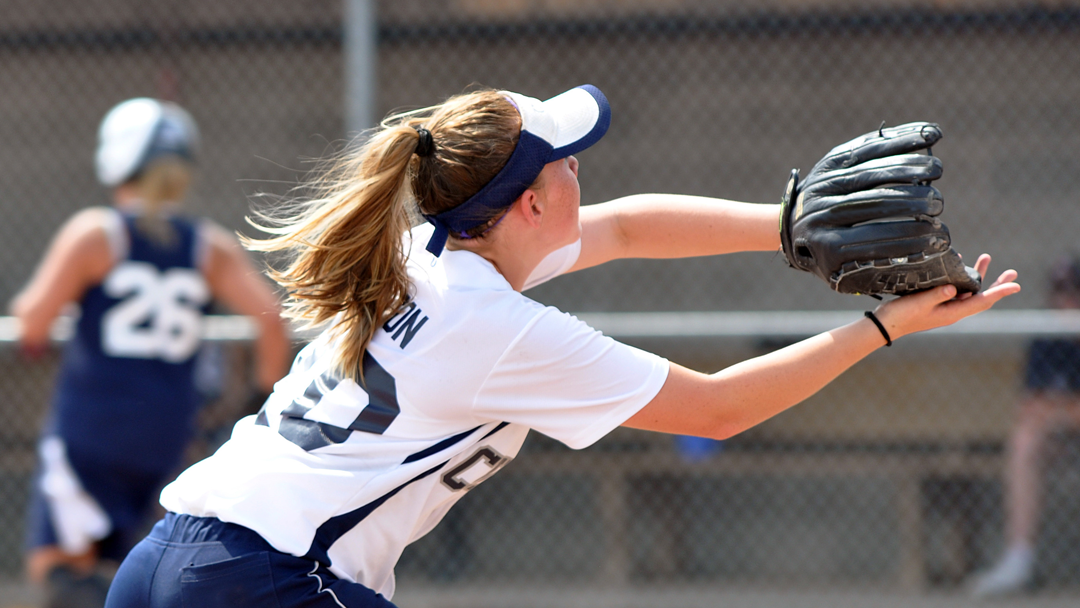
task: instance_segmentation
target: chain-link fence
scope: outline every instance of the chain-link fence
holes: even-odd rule
[[[1045,308],[1050,261],[1076,250],[1073,233],[1080,221],[1080,5],[1070,0],[945,2],[808,0],[759,2],[688,0],[384,0],[373,3],[376,33],[374,113],[430,105],[479,83],[544,98],[585,82],[599,86],[612,102],[612,128],[603,141],[580,156],[584,204],[637,192],[666,191],[760,202],[777,201],[791,167],[809,168],[830,147],[886,123],[935,120],[946,134],[934,151],[944,162],[945,213],[957,249],[970,257],[991,251],[997,269],[1018,268],[1025,289],[1002,308]],[[515,464],[467,497],[440,527],[409,550],[400,566],[401,594],[435,588],[434,596],[412,595],[416,605],[456,605],[446,589],[637,589],[638,601],[657,589],[727,589],[734,604],[799,605],[807,596],[753,595],[785,589],[820,589],[824,605],[864,605],[879,592],[902,591],[909,602],[964,596],[972,574],[993,564],[1008,543],[1009,471],[1042,483],[1026,484],[1037,521],[1034,601],[1076,601],[1080,593],[1080,438],[1064,423],[1080,414],[1065,387],[1052,415],[1019,417],[1029,335],[992,332],[985,335],[917,336],[875,354],[804,405],[726,443],[700,442],[620,430],[579,454],[534,434]],[[0,258],[9,270],[0,279],[0,299],[7,302],[26,281],[55,230],[75,209],[109,202],[92,175],[95,131],[103,112],[122,99],[146,95],[176,99],[193,113],[204,135],[199,175],[189,209],[242,231],[251,193],[286,193],[319,157],[348,137],[342,0],[144,0],[13,0],[0,9]],[[537,300],[579,313],[767,312],[774,321],[801,311],[851,311],[852,320],[873,301],[831,294],[816,278],[789,270],[780,255],[738,254],[714,259],[619,262],[559,279],[530,293]],[[51,388],[55,355],[28,361],[9,344],[1,351],[4,424],[0,432],[0,572],[10,580],[19,577],[22,521],[35,441]],[[706,372],[775,348],[795,336],[641,336],[628,332],[625,339]],[[505,605],[531,605],[515,595]]]

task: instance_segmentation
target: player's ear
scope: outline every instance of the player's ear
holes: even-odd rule
[[[522,194],[514,204],[515,210],[522,214],[528,225],[538,227],[542,224],[544,212],[546,208],[542,199],[538,194],[536,190],[529,188]]]

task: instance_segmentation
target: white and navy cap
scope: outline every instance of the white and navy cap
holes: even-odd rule
[[[546,164],[580,152],[599,141],[610,125],[610,109],[607,99],[594,85],[582,85],[544,101],[511,92],[501,92],[518,109],[522,123],[520,135],[515,149],[506,164],[492,180],[461,205],[442,213],[423,216],[436,227],[426,249],[436,256],[440,255],[450,233],[466,238],[467,231],[487,221],[493,210],[505,209],[534,183]]]
[[[176,104],[149,98],[137,98],[122,102],[108,112],[100,125],[95,160],[97,176],[102,185],[114,187],[129,181],[148,166],[152,160],[165,156],[176,156],[193,162],[199,139],[197,128],[190,114]]]

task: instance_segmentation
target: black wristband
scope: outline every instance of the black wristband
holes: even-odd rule
[[[872,311],[865,311],[864,316],[871,320],[875,324],[886,341],[886,346],[888,347],[892,345],[892,341],[886,329],[883,325],[877,318]]]

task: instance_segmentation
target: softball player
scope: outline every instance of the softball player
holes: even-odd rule
[[[290,347],[273,291],[260,277],[233,236],[212,222],[178,216],[176,206],[187,192],[197,140],[197,129],[188,113],[174,104],[140,97],[120,104],[107,113],[100,127],[96,166],[101,183],[113,189],[114,207],[85,209],[71,217],[56,236],[32,279],[11,305],[21,324],[21,343],[30,350],[46,347],[52,322],[69,304],[77,303],[80,311],[73,339],[66,345],[49,416],[39,446],[40,468],[33,487],[28,530],[27,574],[33,582],[46,585],[49,606],[103,606],[109,579],[98,570],[100,560],[120,561],[140,537],[158,491],[178,466],[193,429],[199,400],[193,376],[195,358],[201,342],[202,317],[213,297],[239,313],[253,316],[259,326],[257,384],[266,394],[286,371]]]
[[[405,546],[427,533],[464,494],[512,461],[531,428],[580,449],[621,425],[665,432],[727,438],[799,402],[885,342],[877,327],[867,318],[711,376],[694,372],[649,353],[618,343],[569,315],[526,298],[521,291],[567,272],[626,257],[679,257],[779,248],[778,207],[672,195],[634,196],[579,210],[578,162],[573,155],[599,141],[609,126],[608,100],[593,86],[581,86],[544,102],[511,92],[481,91],[452,98],[439,106],[390,118],[316,186],[317,198],[270,229],[273,238],[251,244],[257,250],[290,253],[289,263],[275,277],[291,294],[287,314],[325,329],[302,351],[259,413],[238,422],[230,440],[211,457],[189,468],[161,493],[168,514],[122,564],[109,596],[108,607],[389,606],[395,586],[393,568]],[[950,285],[884,304],[877,315],[892,337],[951,323],[1020,290],[1011,271],[980,295],[954,301]],[[416,205],[428,224],[411,228],[410,213]]]

